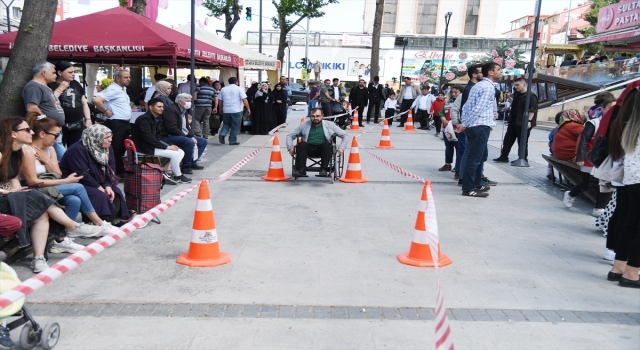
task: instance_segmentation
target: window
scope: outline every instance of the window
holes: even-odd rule
[[[458,47],[462,49],[471,50],[481,50],[482,48],[482,39],[470,39],[466,38],[464,39],[460,38],[458,42]]]
[[[464,31],[464,35],[477,35],[478,20],[479,16],[480,0],[467,0],[467,7],[465,21]]]
[[[418,13],[416,27],[416,34],[435,34],[436,30],[437,17],[438,7],[438,0],[418,0]]]
[[[258,45],[259,43],[259,37],[258,33],[250,32],[248,32],[247,35],[247,44],[252,45]]]
[[[382,29],[382,33],[395,33],[396,27],[396,12],[397,8],[398,0],[386,0],[385,2],[384,9]]]
[[[433,48],[443,48],[444,40],[444,38],[433,38]],[[457,47],[458,41],[458,39],[447,38],[447,48],[452,48]]]
[[[14,7],[12,8],[13,12],[13,18],[18,19],[20,19],[22,14],[22,9],[18,7]]]

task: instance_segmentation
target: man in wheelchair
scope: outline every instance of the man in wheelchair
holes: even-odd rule
[[[337,152],[342,155],[347,144],[346,136],[349,134],[341,129],[333,122],[323,120],[324,117],[322,108],[315,108],[311,110],[310,120],[300,124],[297,129],[287,136],[286,141],[287,149],[292,156],[297,152],[296,161],[296,169],[292,175],[296,177],[306,177],[306,161],[308,156],[321,157],[319,176],[328,176],[330,162],[332,155],[332,145],[331,141],[334,136],[341,138],[341,142]],[[293,146],[293,140],[302,136],[302,141],[296,145],[296,150]]]

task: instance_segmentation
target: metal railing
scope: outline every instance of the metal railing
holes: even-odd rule
[[[542,68],[542,73],[548,75],[582,82],[600,86],[608,85],[613,83],[631,79],[640,76],[640,58],[634,58],[620,61],[597,62],[588,64],[570,66]]]

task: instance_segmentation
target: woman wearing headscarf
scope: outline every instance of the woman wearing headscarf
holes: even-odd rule
[[[169,96],[171,95],[173,86],[172,84],[166,81],[160,81],[155,84],[156,91],[153,97],[157,98],[163,102],[165,109],[174,104],[173,100]]]
[[[128,221],[131,216],[126,205],[124,196],[118,187],[119,179],[114,173],[115,163],[114,151],[111,147],[112,133],[109,128],[98,124],[86,129],[83,133],[81,141],[71,146],[63,158],[59,165],[62,172],[62,177],[65,178],[73,173],[81,174],[86,173],[80,183],[84,185],[90,200],[97,214],[102,218],[109,221],[113,224],[117,225],[123,221]]]
[[[287,108],[286,105],[287,97],[287,93],[285,87],[280,83],[276,84],[272,94],[273,98],[273,108],[276,122],[276,126],[282,124],[286,122],[286,112]]]
[[[576,158],[579,137],[584,128],[585,119],[579,111],[575,109],[570,109],[564,111],[560,117],[560,123],[553,139],[552,146],[552,152],[555,158],[567,161],[572,161]]]
[[[254,101],[254,112],[252,112],[252,123],[251,134],[256,135],[267,135],[269,131],[275,127],[275,119],[271,103],[271,97],[268,88],[268,84],[263,83],[260,88],[255,94]]]

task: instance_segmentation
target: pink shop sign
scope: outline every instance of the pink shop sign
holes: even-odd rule
[[[631,27],[640,25],[640,0],[629,0],[605,7],[601,8],[599,12],[597,27],[597,32],[599,33]]]

